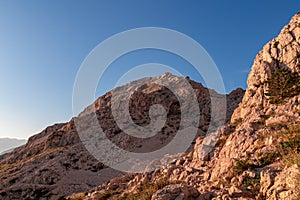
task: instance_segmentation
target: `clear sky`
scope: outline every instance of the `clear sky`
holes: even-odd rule
[[[63,0],[33,1],[1,0],[0,6],[0,137],[9,137],[26,138],[40,131],[47,126],[57,122],[66,122],[72,117],[72,91],[77,72],[81,64],[90,51],[98,44],[112,35],[129,29],[141,27],[162,27],[176,30],[190,36],[202,45],[209,53],[219,68],[225,83],[226,92],[238,87],[246,88],[246,78],[255,57],[264,44],[276,36],[284,25],[288,23],[291,17],[300,11],[300,1],[293,0],[285,1],[274,0],[270,1],[252,0],[245,1],[237,0],[220,1],[215,0],[205,1],[199,0],[189,1],[169,0],[153,1],[137,0],[117,1],[113,0],[101,1],[85,1]],[[121,58],[117,61],[113,70],[107,72],[107,77],[98,85],[97,96],[113,88],[117,79],[113,78],[122,75],[122,65],[127,70],[136,65],[151,62],[156,62],[175,67],[183,74],[197,80],[199,79],[188,66],[181,60],[163,52],[149,50],[142,52],[137,52],[126,59]]]

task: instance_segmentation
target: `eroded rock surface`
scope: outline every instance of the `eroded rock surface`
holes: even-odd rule
[[[192,81],[185,77],[177,77],[168,73],[159,77],[147,78],[139,80],[113,90],[113,92],[109,92],[99,98],[90,106],[85,109],[79,116],[72,119],[67,123],[56,124],[48,127],[40,133],[31,137],[26,144],[3,156],[0,161],[0,199],[55,199],[75,193],[86,191],[100,184],[108,181],[115,177],[122,175],[124,173],[109,168],[97,160],[87,151],[80,138],[77,132],[79,127],[76,122],[79,118],[84,121],[83,126],[89,128],[90,132],[86,132],[86,134],[93,134],[100,125],[107,138],[120,147],[128,151],[139,152],[146,152],[153,151],[162,147],[170,142],[179,129],[181,118],[181,109],[178,100],[170,90],[164,86],[150,83],[154,81],[173,80],[173,88],[178,88],[179,93],[185,92],[181,87],[184,82],[189,83],[194,93],[199,106],[199,122],[194,124],[198,130],[198,136],[204,135],[208,128],[211,117],[210,112],[210,93],[217,98],[228,98],[227,107],[227,117],[224,121],[228,122],[233,111],[241,100],[244,92],[241,88],[228,95],[221,95],[202,86],[202,84]],[[161,131],[153,137],[146,139],[138,138],[125,134],[123,130],[117,125],[110,106],[114,104],[119,111],[123,109],[125,105],[122,101],[122,95],[131,88],[136,87],[137,82],[139,86],[134,91],[130,99],[129,104],[130,117],[136,125],[143,127],[148,125],[151,121],[149,113],[152,105],[159,104],[163,106],[167,112],[167,119]],[[193,107],[186,106],[182,111],[186,113],[192,113]],[[93,116],[96,116],[97,126],[93,127],[91,120]],[[222,116],[215,115],[216,123],[221,120]],[[107,156],[110,156],[110,149],[105,149],[108,151]],[[116,98],[111,95],[114,93]]]
[[[293,17],[288,25],[283,28],[278,37],[266,44],[256,57],[248,78],[248,87],[242,101],[234,112],[230,124],[220,127],[215,131],[205,136],[199,136],[195,142],[195,146],[191,152],[182,156],[175,161],[164,167],[151,172],[133,176],[125,187],[111,190],[107,187],[109,183],[98,186],[85,195],[85,199],[96,199],[91,197],[96,193],[100,191],[113,194],[109,199],[131,199],[142,197],[150,192],[153,199],[192,199],[197,195],[197,199],[212,199],[216,200],[239,199],[300,199],[300,173],[299,169],[300,161],[300,94],[294,94],[280,103],[271,103],[267,92],[270,88],[268,82],[277,69],[283,68],[297,75],[299,82],[300,68],[300,12]],[[198,193],[192,192],[195,196],[187,197],[181,190],[185,187],[197,188]],[[114,181],[124,186],[124,181]],[[117,195],[112,193],[118,191]]]

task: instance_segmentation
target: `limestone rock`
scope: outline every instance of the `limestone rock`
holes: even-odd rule
[[[236,199],[240,200],[245,199],[291,199],[299,197],[300,171],[298,164],[287,164],[283,157],[284,150],[278,151],[279,146],[293,146],[299,140],[283,143],[284,139],[297,135],[299,131],[296,126],[300,126],[300,94],[294,95],[281,104],[271,104],[265,94],[269,86],[265,83],[276,69],[283,67],[300,75],[300,13],[293,17],[288,25],[283,28],[278,37],[266,44],[256,57],[247,81],[248,87],[244,95],[243,90],[238,89],[226,96],[227,101],[227,112],[225,122],[231,122],[223,126],[222,113],[213,115],[214,129],[209,129],[209,121],[212,117],[210,107],[211,103],[209,94],[221,100],[224,96],[204,87],[200,84],[186,78],[176,77],[168,73],[158,77],[142,79],[114,90],[97,99],[94,104],[85,109],[79,116],[84,119],[84,126],[88,127],[92,126],[89,122],[94,111],[107,137],[124,149],[136,152],[149,152],[168,144],[181,127],[180,122],[181,110],[185,115],[190,113],[197,108],[184,104],[182,111],[176,98],[168,88],[159,84],[149,84],[143,83],[152,80],[160,81],[167,80],[172,80],[181,95],[186,95],[186,91],[180,87],[188,80],[196,94],[201,116],[189,116],[189,120],[199,117],[197,122],[190,120],[182,121],[189,126],[197,126],[198,132],[194,147],[189,148],[190,152],[177,155],[167,155],[161,159],[156,160],[150,165],[156,170],[138,174],[129,174],[119,177],[115,174],[113,179],[89,190],[93,186],[100,183],[104,175],[112,174],[111,170],[95,160],[83,147],[77,134],[73,119],[68,123],[55,125],[46,129],[41,133],[29,139],[26,145],[17,149],[0,160],[1,183],[0,188],[1,199],[20,198],[30,198],[49,199],[74,192],[89,191],[83,195],[86,200],[98,199],[102,195],[111,199],[128,198],[139,198],[141,194],[151,196],[152,200],[187,199],[210,199],[219,200]],[[147,126],[155,116],[162,114],[149,109],[154,104],[161,104],[168,111],[166,124],[161,132],[148,140],[135,138],[125,134],[122,128],[118,127],[113,117],[111,105],[115,105],[117,109],[121,111],[125,110],[123,95],[134,89],[129,105],[132,110],[119,118],[126,130],[131,130],[128,121],[129,116],[136,125]],[[292,125],[296,127],[292,132],[283,136],[278,134]],[[294,154],[297,163],[300,146],[296,146]],[[120,98],[114,98],[114,94]]]
[[[268,170],[261,173],[261,182],[260,195],[264,198],[272,200],[281,199],[295,199],[300,196],[300,191],[299,187],[300,179],[300,170],[299,166],[295,165],[293,165],[293,166],[285,168],[283,171],[279,172],[275,172],[271,170]]]
[[[152,196],[151,200],[171,200],[175,199],[180,200],[196,200],[199,195],[199,193],[196,188],[195,188],[191,186],[183,186],[178,184],[176,185],[169,185],[158,191]]]
[[[222,95],[206,88],[201,84],[183,77],[178,77],[167,73],[161,76],[141,79],[115,89],[98,98],[93,104],[87,107],[84,111],[67,123],[56,124],[48,127],[40,133],[29,138],[27,144],[16,149],[12,152],[0,157],[0,199],[24,198],[43,199],[51,199],[88,190],[123,174],[106,166],[94,158],[82,143],[82,138],[77,131],[81,128],[88,128],[89,132],[83,136],[94,136],[100,125],[106,137],[121,148],[138,153],[154,151],[164,146],[170,142],[179,130],[181,121],[186,126],[192,126],[198,129],[197,136],[203,136],[208,129],[211,112],[209,108],[211,102],[210,93],[221,99],[227,98],[227,112],[224,120],[228,122],[233,111],[239,103],[244,93],[242,89],[235,90],[230,95]],[[166,122],[154,137],[144,138],[139,138],[126,134],[126,130],[130,132],[132,127],[127,126],[129,117],[135,125],[142,127],[149,125],[154,118],[163,114],[152,108],[159,103],[167,111]],[[183,87],[186,82],[190,85],[198,103],[200,112],[195,116],[189,116],[196,108],[188,105],[180,105],[177,98],[171,90],[162,84],[172,81],[172,88],[178,92],[179,96],[184,96],[188,95]],[[113,115],[112,104],[120,112],[126,110],[125,97],[128,91],[133,91],[129,100],[129,112],[119,118],[124,127],[116,123],[117,118]],[[166,155],[148,168],[154,169],[159,166],[163,166],[175,162],[178,156]],[[105,189],[113,190],[117,188],[124,188],[125,183],[110,183]],[[94,111],[96,114],[97,126],[91,123]],[[222,121],[222,116],[217,114],[214,122]],[[110,149],[107,149],[106,158],[110,159]],[[80,118],[83,124],[75,124]],[[182,115],[189,117],[184,122]],[[176,173],[186,179],[183,173]],[[140,178],[137,182],[148,181]],[[195,121],[198,117],[200,121]]]

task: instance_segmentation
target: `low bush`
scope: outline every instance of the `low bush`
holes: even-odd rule
[[[299,75],[295,72],[291,72],[288,68],[283,67],[279,67],[275,72],[271,74],[271,77],[264,83],[266,84],[268,89],[267,90],[264,95],[266,96],[271,104],[281,104],[286,102],[286,100],[290,98],[300,94],[300,79]]]

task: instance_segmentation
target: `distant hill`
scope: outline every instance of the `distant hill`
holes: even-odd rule
[[[13,149],[26,143],[26,140],[24,139],[5,138],[0,138],[0,155],[4,153],[8,152]]]

